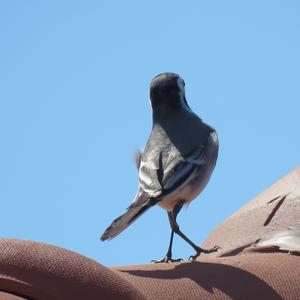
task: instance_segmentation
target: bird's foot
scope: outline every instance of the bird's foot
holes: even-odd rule
[[[184,260],[180,258],[178,259],[173,259],[170,255],[166,255],[163,259],[157,260],[152,260],[151,263],[167,263],[180,262]]]
[[[220,250],[220,247],[218,246],[214,246],[213,248],[207,249],[203,249],[199,247],[196,247],[198,248],[194,250],[196,250],[196,254],[195,255],[191,255],[189,258],[189,260],[194,260],[202,253],[208,254],[211,253],[218,251],[219,248]]]

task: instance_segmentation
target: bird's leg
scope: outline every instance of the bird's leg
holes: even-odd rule
[[[164,263],[175,262],[179,262],[183,260],[181,259],[173,259],[172,256],[172,248],[174,233],[174,231],[172,230],[168,249],[166,254],[165,257],[159,260],[153,260],[150,262],[157,263]]]
[[[189,259],[189,260],[193,260],[197,258],[201,253],[209,254],[210,253],[215,252],[221,247],[215,246],[209,249],[204,249],[198,246],[194,243],[183,233],[179,230],[179,226],[177,232],[175,231],[176,235],[177,234],[184,240],[194,248],[196,252],[195,254],[190,256]]]
[[[176,220],[177,215],[181,209],[183,205],[184,201],[183,203],[182,201],[178,203],[178,205],[174,208],[173,213],[174,218],[173,216],[172,222],[170,222],[172,229],[172,230],[184,240],[195,249],[196,253],[195,255],[192,255],[188,258],[193,260],[195,259],[202,253],[206,253],[206,254],[214,252],[218,250],[220,248],[217,246],[212,247],[214,248],[208,249],[204,249],[199,247],[194,243],[181,231],[180,230]]]
[[[183,260],[181,259],[173,259],[172,256],[172,248],[174,233],[175,232],[173,227],[174,221],[174,219],[176,223],[176,219],[177,215],[181,208],[183,203],[179,209],[177,208],[170,212],[168,212],[168,216],[171,228],[171,233],[169,245],[166,255],[163,259],[159,260],[153,260],[151,261],[155,263],[172,262],[179,262]]]

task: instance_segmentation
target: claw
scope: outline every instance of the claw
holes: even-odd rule
[[[191,255],[188,260],[194,260],[199,256],[200,256],[201,253],[209,254],[210,253],[218,251],[219,248],[220,250],[220,247],[218,246],[214,246],[213,248],[207,249],[203,249],[199,247],[196,251],[196,254],[195,255]]]
[[[167,263],[180,262],[184,260],[180,258],[178,259],[173,259],[173,258],[169,256],[165,256],[163,259],[159,260],[152,260],[151,263]]]
[[[203,252],[207,254],[218,251],[218,250],[222,248],[220,247],[215,245],[213,248],[207,249],[202,249],[202,253]]]

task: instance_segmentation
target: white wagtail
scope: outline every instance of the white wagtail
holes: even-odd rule
[[[172,230],[167,254],[163,259],[154,262],[167,262],[180,261],[172,258],[172,247],[174,232],[178,235],[195,249],[196,254],[189,257],[193,260],[201,254],[217,251],[218,247],[214,247],[210,249],[202,249],[195,244],[180,230],[176,220],[177,215],[185,203],[189,204],[204,189],[208,182],[215,166],[218,154],[218,139],[215,129],[201,120],[190,108],[185,97],[185,81],[176,73],[163,73],[158,75],[151,81],[150,90],[150,97],[153,114],[153,127],[145,149],[137,153],[136,159],[139,175],[139,185],[137,194],[132,203],[124,214],[114,220],[101,236],[101,240],[110,240],[119,234],[149,208],[157,204],[167,210],[170,225]]]

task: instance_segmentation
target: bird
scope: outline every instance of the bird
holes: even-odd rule
[[[102,235],[101,240],[111,240],[119,234],[151,207],[158,205],[166,210],[171,228],[169,244],[166,255],[162,259],[151,261],[157,263],[167,263],[180,261],[183,259],[173,259],[172,254],[173,238],[175,233],[189,244],[197,252],[188,258],[193,261],[202,253],[209,253],[217,251],[219,247],[215,246],[210,249],[202,249],[194,243],[181,231],[176,219],[182,207],[187,205],[201,193],[208,183],[217,161],[219,146],[218,136],[215,129],[210,125],[204,122],[198,115],[193,112],[187,102],[185,94],[185,82],[181,76],[176,73],[166,72],[154,77],[150,84],[150,101],[152,109],[152,129],[144,150],[137,151],[135,157],[139,180],[138,191],[132,202],[124,214],[115,219]]]

